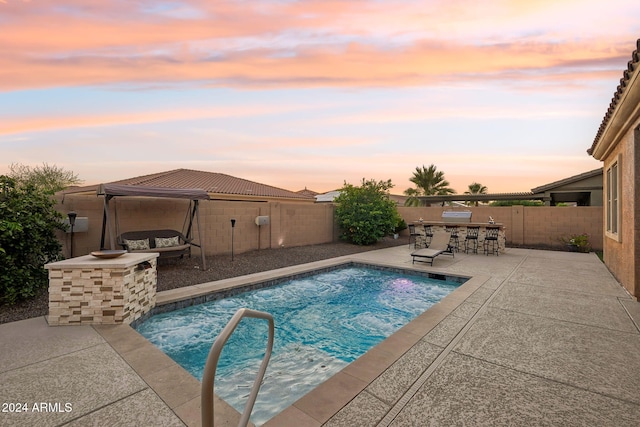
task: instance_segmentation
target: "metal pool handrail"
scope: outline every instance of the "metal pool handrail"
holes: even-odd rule
[[[218,362],[222,349],[241,320],[245,317],[264,319],[268,321],[269,327],[269,334],[266,352],[251,391],[240,420],[237,426],[247,426],[258,393],[271,355],[274,338],[274,322],[273,318],[269,313],[252,310],[246,308],[242,308],[237,311],[217,337],[212,346],[206,362],[203,374],[201,390],[201,418],[203,427],[213,426],[214,418],[213,397],[214,399],[214,384],[215,374]]]

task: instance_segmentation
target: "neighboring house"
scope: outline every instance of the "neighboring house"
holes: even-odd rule
[[[340,191],[336,190],[325,193],[316,195],[315,198],[316,203],[329,203],[333,202],[335,198],[336,198],[340,195]]]
[[[300,190],[295,193],[297,193],[302,195],[307,196],[311,198],[316,198],[314,197],[320,193],[310,190],[305,187],[303,190]]]
[[[541,200],[548,206],[554,206],[560,203],[574,204],[578,206],[603,206],[603,172],[602,167],[594,170],[586,172],[534,188],[530,192],[514,193],[470,194],[419,196],[419,200],[428,206],[439,206],[443,203],[450,203],[454,207],[456,202],[481,202],[523,200]]]
[[[604,163],[604,240],[603,244],[604,260],[607,266],[617,279],[636,299],[640,300],[640,111],[640,88],[639,65],[640,39],[637,39],[635,50],[605,115],[592,145],[586,152]]]
[[[576,204],[578,206],[603,206],[603,168],[597,169],[583,173],[532,189],[532,194],[541,195],[546,205],[554,206],[560,203]]]
[[[106,183],[120,187],[130,186],[138,190],[148,190],[144,197],[115,195],[110,203],[100,190],[98,185],[72,188],[56,194],[58,202],[56,209],[65,216],[73,210],[83,225],[82,230],[76,229],[73,239],[75,256],[82,255],[104,248],[117,249],[115,239],[124,232],[170,229],[197,236],[196,241],[204,240],[203,245],[207,256],[230,253],[232,244],[236,253],[259,249],[328,243],[335,240],[335,227],[333,219],[333,205],[315,205],[315,198],[308,194],[291,191],[219,173],[182,169],[178,169]],[[190,198],[161,196],[165,189],[183,190],[198,189],[207,193],[210,200],[200,200],[197,211]],[[60,239],[67,247],[65,253],[70,253],[71,236],[61,235]],[[202,238],[198,227],[202,227]]]
[[[295,192],[220,173],[185,169],[177,169],[111,182],[109,184],[129,185],[168,188],[193,188],[202,189],[209,193],[211,200],[252,201],[298,201],[311,203],[315,201],[313,195],[303,192]],[[76,187],[65,192],[68,193],[79,193],[96,190],[98,186]]]
[[[390,201],[391,200],[395,202],[397,206],[404,206],[406,201],[408,198],[408,196],[402,195],[389,194]]]
[[[328,203],[333,202],[335,198],[337,198],[340,194],[340,190],[335,190],[323,194],[319,194],[315,195],[316,203]],[[390,194],[389,199],[395,202],[399,206],[403,206],[408,196]]]

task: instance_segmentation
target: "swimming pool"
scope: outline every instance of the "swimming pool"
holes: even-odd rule
[[[213,341],[237,309],[244,307],[271,313],[275,318],[276,333],[274,349],[251,419],[256,424],[261,424],[279,412],[434,304],[460,285],[459,281],[438,280],[416,275],[400,274],[356,266],[344,268],[286,282],[272,287],[251,291],[235,296],[154,316],[136,328],[139,332],[197,378],[201,378],[207,356]],[[255,319],[244,319],[236,330],[222,352],[216,377],[216,393],[241,412],[263,356],[267,338],[267,322]]]

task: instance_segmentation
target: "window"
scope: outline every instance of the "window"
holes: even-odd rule
[[[620,218],[620,155],[618,155],[614,162],[606,169],[606,191],[606,212],[605,210],[606,235],[620,242],[619,234]]]

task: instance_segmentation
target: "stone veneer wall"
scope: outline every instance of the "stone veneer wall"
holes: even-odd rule
[[[49,314],[48,321],[50,325],[120,324],[128,324],[152,309],[155,305],[157,281],[156,258],[149,259],[150,268],[140,269],[137,264],[123,268],[115,268],[85,267],[79,268],[49,265]]]

